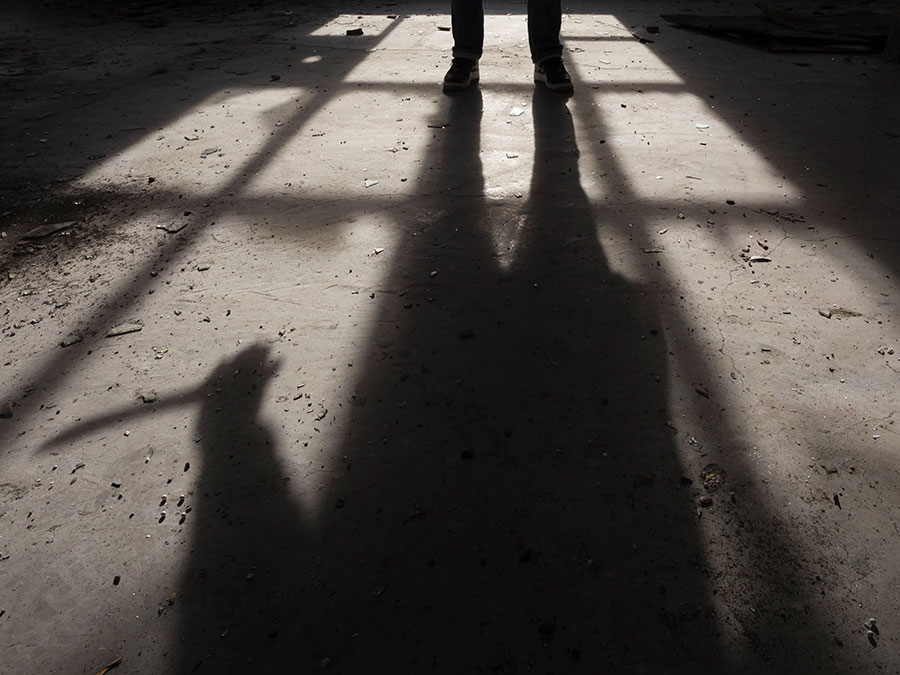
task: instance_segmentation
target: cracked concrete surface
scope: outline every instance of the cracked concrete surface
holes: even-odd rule
[[[570,99],[533,87],[521,3],[490,4],[480,87],[449,97],[439,92],[451,45],[447,7],[437,2],[204,4],[20,3],[0,9],[1,258],[0,672],[93,673],[122,657],[116,672],[687,672],[900,672],[898,637],[900,333],[897,324],[900,111],[894,102],[900,71],[875,55],[777,53],[664,25],[661,12],[720,13],[715,3],[566,4],[562,36],[577,92]],[[29,239],[34,227],[70,221],[75,225]],[[140,331],[105,337],[122,323],[138,323]]]

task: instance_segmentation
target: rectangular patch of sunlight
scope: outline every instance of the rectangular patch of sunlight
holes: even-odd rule
[[[177,186],[179,190],[190,189],[210,194],[225,187],[234,188],[242,173],[283,144],[281,138],[293,135],[305,117],[305,91],[297,87],[276,89],[232,91],[219,92],[166,126],[149,132],[121,152],[106,159],[78,180],[82,185],[89,186],[99,183],[134,184],[134,188],[142,188],[150,182],[158,182],[156,187]]]
[[[583,85],[590,85],[605,89],[621,84],[650,87],[654,84],[668,86],[685,84],[683,80],[648,46],[640,43],[632,34],[631,30],[623,25],[615,17],[607,15],[565,15],[562,26],[562,39],[565,50],[565,58],[571,65]]]
[[[395,92],[383,93],[354,88],[345,95],[337,96],[318,109],[297,133],[289,136],[273,150],[267,161],[248,181],[245,194],[260,195],[283,193],[302,195],[316,194],[321,199],[383,198],[387,193],[412,191],[423,169],[420,163],[442,130],[429,128],[431,103],[406,99],[399,101]]]
[[[677,199],[723,201],[727,198],[748,202],[769,203],[802,198],[798,188],[783,178],[781,173],[741,132],[740,123],[726,120],[701,97],[687,93],[656,93],[649,89],[643,93],[635,91],[596,95],[593,102],[602,137],[607,140],[604,163],[614,168],[629,181],[629,190],[637,197],[644,199],[673,200]]]

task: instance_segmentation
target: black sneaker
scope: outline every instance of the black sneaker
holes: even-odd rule
[[[551,91],[569,92],[573,92],[573,86],[569,75],[561,57],[554,57],[535,65],[534,80],[536,83],[543,82]]]
[[[452,63],[443,80],[443,91],[457,91],[466,89],[471,84],[479,80],[479,75],[478,62],[471,59],[458,57],[453,59]]]

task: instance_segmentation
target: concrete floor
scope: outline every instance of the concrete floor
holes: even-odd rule
[[[522,3],[490,3],[480,87],[449,97],[439,91],[451,44],[444,2],[215,5],[68,3],[0,9],[0,230],[0,348],[0,673],[93,673],[121,657],[116,673],[318,672],[441,673],[900,672],[900,435],[898,429],[900,213],[900,68],[871,55],[781,54],[668,26],[661,12],[726,12],[716,2],[567,2],[562,33],[577,92],[570,98],[532,85]],[[55,233],[25,237],[40,225],[70,223]],[[110,329],[129,322],[141,330],[107,338]]]

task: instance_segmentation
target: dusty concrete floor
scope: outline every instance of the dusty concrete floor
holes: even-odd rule
[[[653,2],[567,4],[563,31],[577,92],[571,99],[533,88],[521,3],[491,5],[481,87],[451,98],[438,90],[451,48],[444,3],[257,4],[250,7],[166,3],[0,9],[2,411],[0,457],[0,672],[92,673],[121,656],[117,672],[698,672],[900,672],[898,340],[900,69],[869,55],[778,54],[666,26],[660,12],[720,12],[716,4]],[[106,338],[111,327],[139,323],[141,331]],[[63,222],[59,232],[26,238],[37,226]]]

